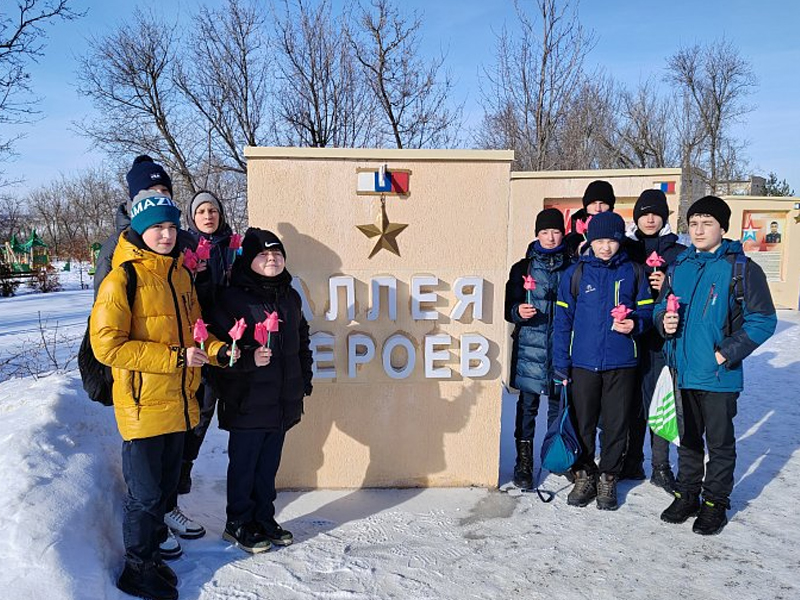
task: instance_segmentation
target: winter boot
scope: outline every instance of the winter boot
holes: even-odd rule
[[[272,545],[279,546],[287,546],[293,544],[293,537],[292,533],[284,529],[273,519],[268,522],[259,523],[259,532],[263,534],[271,543]]]
[[[575,483],[567,498],[568,504],[572,506],[583,507],[587,506],[597,495],[597,480],[596,473],[589,474],[584,470],[580,470],[574,473],[575,477]]]
[[[266,538],[265,534],[260,531],[260,527],[254,523],[249,523],[243,524],[227,521],[222,538],[239,547],[245,551],[254,554],[264,552],[269,550],[271,546],[270,540]]]
[[[178,486],[178,494],[181,495],[189,494],[191,490],[192,484],[191,473],[193,466],[193,461],[183,461],[182,463]]]
[[[683,523],[689,518],[696,515],[700,509],[699,496],[696,494],[685,494],[676,490],[674,493],[674,499],[670,506],[661,513],[661,520],[668,523],[677,524]]]
[[[178,578],[175,572],[162,560],[155,562],[155,566],[156,570],[160,576],[174,587],[177,587],[178,583]]]
[[[183,539],[198,539],[205,535],[206,531],[203,526],[188,518],[177,505],[170,513],[165,514],[164,521],[168,528]]]
[[[129,595],[154,600],[177,600],[178,594],[176,587],[161,577],[154,562],[149,562],[138,564],[127,562],[124,569],[117,582],[117,588]]]
[[[532,441],[528,440],[516,439],[516,446],[517,456],[514,470],[513,483],[516,487],[523,489],[531,489],[533,486],[532,478],[533,464],[533,454]]]
[[[182,554],[182,549],[177,539],[169,528],[167,530],[167,538],[159,544],[159,548],[161,556],[164,560],[173,560],[179,558]]]
[[[672,472],[670,464],[654,466],[650,480],[650,483],[665,490],[669,494],[673,496],[675,483],[675,478]]]
[[[726,514],[726,504],[721,502],[713,502],[705,499],[700,506],[699,514],[692,527],[693,532],[702,535],[714,535],[719,534],[728,522]]]
[[[617,492],[617,477],[611,474],[606,473],[602,473],[598,479],[596,504],[598,509],[603,510],[616,510],[618,507]]]

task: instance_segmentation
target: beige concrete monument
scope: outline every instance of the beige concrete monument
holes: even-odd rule
[[[287,249],[287,265],[303,297],[315,355],[314,394],[306,400],[303,422],[288,434],[278,485],[293,488],[327,488],[498,485],[502,395],[508,371],[509,329],[503,318],[504,287],[510,265],[521,258],[533,236],[536,212],[553,205],[568,214],[580,208],[585,186],[596,178],[612,182],[617,198],[615,210],[631,222],[634,202],[644,189],[656,187],[665,191],[671,210],[670,222],[675,230],[688,205],[704,194],[698,175],[677,169],[541,172],[510,172],[513,152],[503,151],[247,148],[249,218],[251,225],[271,229],[281,237]],[[765,267],[777,305],[797,308],[800,235],[794,235],[798,199],[729,197],[733,212],[729,237],[742,239],[749,254]]]

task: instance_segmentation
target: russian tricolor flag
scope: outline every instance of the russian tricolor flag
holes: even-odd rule
[[[662,182],[654,182],[654,189],[660,189],[663,193],[668,194],[675,194],[675,181],[664,181]]]
[[[390,194],[405,195],[409,193],[409,189],[410,171],[384,171],[376,170],[374,171],[362,171],[358,172],[357,193],[362,194]]]

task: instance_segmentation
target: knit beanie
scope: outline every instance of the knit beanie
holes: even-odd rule
[[[661,190],[655,189],[647,189],[641,193],[634,206],[634,220],[637,224],[640,217],[647,214],[654,214],[661,217],[664,225],[668,223],[669,210],[667,200],[665,194]]]
[[[687,212],[687,223],[692,216],[697,214],[704,215],[709,215],[718,221],[722,229],[727,232],[730,224],[731,210],[725,201],[718,197],[714,196],[706,196],[692,203]]]
[[[539,212],[536,218],[535,229],[535,234],[538,235],[541,230],[550,229],[554,229],[558,230],[563,234],[565,233],[564,218],[561,212],[555,208],[548,208]]]
[[[219,199],[212,193],[206,190],[198,191],[193,198],[190,205],[190,217],[193,225],[196,213],[200,206],[205,203],[210,203],[216,208],[219,213],[220,217],[219,225],[221,226],[225,221],[224,216]]]
[[[134,159],[133,164],[130,170],[126,175],[126,179],[129,191],[129,196],[132,200],[141,190],[146,190],[156,185],[162,185],[167,188],[171,197],[173,194],[172,181],[161,165],[155,163],[151,157],[147,155],[140,155]]]
[[[595,180],[588,185],[584,193],[582,201],[585,209],[591,202],[601,201],[609,205],[612,210],[616,201],[613,188],[609,182],[601,180]]]
[[[623,219],[619,214],[608,211],[592,216],[588,226],[587,239],[588,243],[600,239],[610,239],[618,242],[622,241],[625,235],[625,224]]]
[[[255,257],[260,253],[269,249],[279,250],[286,259],[286,252],[282,243],[276,235],[270,231],[252,227],[247,229],[242,242],[242,264],[249,267]]]
[[[133,200],[130,214],[131,218],[131,228],[141,235],[151,226],[164,222],[173,222],[179,229],[180,223],[181,211],[169,197],[161,193],[148,190],[143,190],[137,194]]]

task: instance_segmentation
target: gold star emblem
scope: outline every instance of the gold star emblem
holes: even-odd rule
[[[368,257],[370,259],[382,249],[385,249],[400,257],[399,249],[396,237],[409,225],[405,224],[390,223],[386,212],[385,203],[385,198],[381,198],[381,211],[376,219],[375,224],[363,225],[357,225],[356,227],[369,238],[377,237],[376,243]]]

